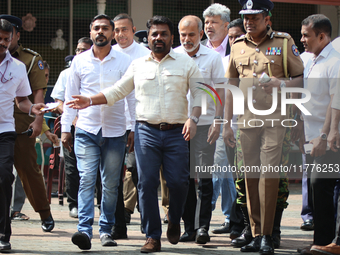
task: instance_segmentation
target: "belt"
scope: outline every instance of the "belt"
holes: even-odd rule
[[[173,124],[165,123],[155,124],[151,124],[145,121],[136,121],[139,123],[147,125],[147,126],[155,128],[159,130],[164,131],[174,129],[179,127],[183,127],[185,125],[183,124]]]

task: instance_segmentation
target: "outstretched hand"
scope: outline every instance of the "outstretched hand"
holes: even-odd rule
[[[69,108],[77,109],[78,110],[87,108],[90,104],[91,101],[89,97],[87,97],[79,95],[74,95],[73,98],[75,98],[75,99],[68,102],[65,104],[69,106]]]

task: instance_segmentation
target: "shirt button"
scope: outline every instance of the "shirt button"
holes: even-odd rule
[[[254,105],[256,102],[256,100],[254,99],[252,101]]]
[[[260,52],[260,51],[257,47],[256,50],[255,48],[256,52]]]
[[[242,62],[240,62],[239,65],[242,66]]]
[[[257,76],[256,73],[253,73],[253,76],[256,77]]]
[[[274,63],[274,60],[271,60],[271,63]]]
[[[255,90],[256,90],[256,86],[252,86],[252,89]]]
[[[258,62],[257,60],[256,60],[254,60],[254,64],[256,64],[257,66]]]

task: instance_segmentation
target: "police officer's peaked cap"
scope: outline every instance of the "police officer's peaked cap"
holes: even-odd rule
[[[20,29],[22,26],[22,20],[19,18],[15,16],[2,14],[1,16],[0,14],[0,19],[4,19],[11,23],[16,29]]]
[[[272,2],[269,0],[238,0],[242,7],[242,10],[238,13],[241,14],[256,14],[264,12],[264,11],[269,13],[273,8],[274,6],[273,2]]]
[[[72,61],[74,57],[74,55],[69,55],[65,57],[66,66],[64,67],[70,67]]]
[[[138,42],[142,43],[146,43],[146,44],[148,43],[147,36],[147,30],[139,30],[141,31],[137,31],[135,34],[136,37],[138,37]]]

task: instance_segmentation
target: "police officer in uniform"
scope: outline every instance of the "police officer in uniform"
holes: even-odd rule
[[[49,233],[54,227],[54,221],[51,213],[44,182],[41,171],[36,162],[37,158],[35,147],[35,137],[39,135],[42,130],[46,132],[46,122],[43,127],[43,116],[38,116],[34,119],[21,111],[15,106],[14,112],[15,122],[15,128],[18,135],[15,143],[14,160],[14,164],[23,185],[26,195],[35,211],[39,213],[42,223],[42,230]],[[29,98],[32,103],[44,103],[44,91],[47,87],[43,62],[41,56],[37,53],[24,47],[18,43],[20,36],[19,30],[22,25],[22,21],[17,17],[9,15],[0,15],[0,19],[4,19],[8,21],[12,24],[14,29],[13,34],[13,40],[9,48],[11,55],[25,64],[32,92]],[[33,134],[29,137],[22,133],[29,128],[33,128]]]
[[[240,250],[244,252],[259,252],[263,254],[273,254],[274,250],[271,236],[273,228],[279,181],[279,172],[263,172],[263,166],[279,166],[281,159],[282,149],[286,128],[281,125],[281,121],[289,117],[281,115],[281,98],[279,94],[276,110],[268,115],[256,115],[248,107],[248,88],[252,88],[253,99],[252,103],[254,108],[258,110],[267,110],[271,108],[274,94],[284,87],[302,87],[303,65],[293,39],[288,33],[274,32],[269,25],[269,11],[273,9],[274,5],[270,0],[239,0],[242,7],[240,14],[242,14],[247,34],[236,40],[231,48],[230,63],[225,76],[230,79],[230,83],[240,88],[244,94],[245,114],[239,116],[240,140],[243,153],[244,167],[256,167],[261,170],[257,173],[245,172],[246,182],[247,207],[251,225],[251,229],[254,239]],[[230,125],[233,112],[232,94],[228,90],[225,113],[228,124],[224,125],[224,140],[227,146],[233,147],[235,143],[234,135]],[[268,83],[258,83],[263,72],[272,78]],[[294,78],[290,81],[283,81],[284,76]],[[287,61],[283,60],[284,51],[287,56]],[[277,121],[266,121],[266,119],[276,119]]]

